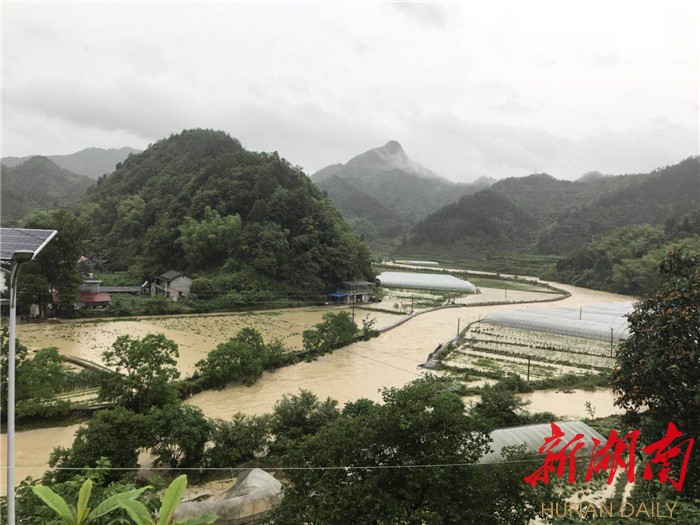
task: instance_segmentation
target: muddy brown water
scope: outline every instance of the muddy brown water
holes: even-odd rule
[[[219,391],[208,391],[193,396],[187,402],[202,409],[206,416],[226,419],[238,412],[252,415],[270,412],[276,402],[284,395],[298,393],[301,388],[309,390],[321,398],[331,397],[343,403],[364,397],[376,400],[381,400],[380,389],[388,387],[400,387],[424,373],[417,367],[439,343],[450,339],[456,334],[458,319],[461,327],[490,313],[519,307],[511,304],[437,310],[420,315],[370,341],[359,342],[309,363],[301,363],[266,374],[252,387],[233,385]],[[240,324],[260,318],[277,326],[277,333],[270,328],[267,338],[283,332],[279,327],[298,330],[303,326],[311,326],[319,321],[325,310],[298,309],[279,314],[247,316],[243,315],[171,318],[135,322],[121,321],[93,324],[79,324],[22,326],[18,331],[20,339],[30,346],[47,344],[57,346],[61,352],[93,359],[120,334],[143,335],[154,330],[163,331],[180,345],[182,358],[189,368],[218,342],[226,339]],[[39,477],[46,468],[49,455],[54,446],[70,446],[77,426],[24,431],[17,434],[17,481],[28,475]],[[531,395],[531,408],[540,411],[552,411],[562,416],[585,417],[585,401],[598,399],[583,391],[580,399],[554,392],[537,392]],[[562,285],[555,285],[573,294],[554,305],[583,306],[593,303],[627,301],[630,297]],[[598,417],[608,415],[613,393],[600,393],[602,403],[594,405]],[[533,293],[529,296],[518,294],[518,300],[538,300],[549,298],[549,294]],[[396,316],[379,312],[377,327],[395,320]],[[503,291],[489,292],[495,298]],[[226,318],[239,316],[227,324]]]

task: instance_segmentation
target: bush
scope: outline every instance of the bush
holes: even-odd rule
[[[230,382],[240,382],[249,386],[255,383],[261,376],[263,371],[280,367],[290,363],[294,358],[285,348],[281,342],[276,340],[269,344],[265,344],[260,333],[256,330],[251,328],[244,328],[237,335],[210,352],[205,360],[201,360],[196,364],[197,370],[195,377],[204,388],[222,389]]]

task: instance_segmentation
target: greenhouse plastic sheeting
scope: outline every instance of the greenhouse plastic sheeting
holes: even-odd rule
[[[480,458],[479,463],[495,463],[505,461],[501,454],[503,448],[518,445],[525,445],[527,452],[537,453],[540,447],[544,446],[545,438],[551,437],[552,433],[551,423],[547,423],[494,430],[490,435],[492,441],[489,447],[493,450]],[[555,423],[565,435],[561,439],[561,445],[551,448],[555,453],[564,446],[578,434],[583,434],[582,442],[584,446],[578,451],[576,456],[578,460],[589,459],[594,446],[592,438],[596,438],[601,443],[605,443],[606,439],[588,425],[579,421]]]
[[[573,307],[555,308],[531,308],[505,312],[494,313],[486,316],[483,320],[490,323],[517,329],[536,331],[589,339],[604,340],[609,340],[612,332],[613,341],[618,342],[629,337],[629,324],[626,317],[633,309],[632,303],[607,303],[589,305],[581,309]]]
[[[383,286],[392,287],[409,288],[463,291],[469,293],[474,293],[478,290],[472,283],[447,274],[420,273],[408,272],[383,272],[377,278],[378,283]]]

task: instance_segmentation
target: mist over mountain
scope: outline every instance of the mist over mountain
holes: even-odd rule
[[[371,149],[350,159],[346,164],[335,164],[321,169],[311,176],[315,182],[319,182],[333,175],[348,178],[352,177],[363,178],[394,170],[398,170],[404,173],[426,178],[437,178],[446,180],[409,158],[398,141],[390,140],[384,146]]]
[[[352,226],[355,232],[369,240],[396,236],[406,231],[413,225],[430,213],[462,196],[485,188],[494,183],[492,179],[482,178],[471,184],[460,184],[449,181],[410,159],[397,141],[391,140],[381,147],[375,148],[354,157],[345,164],[330,165],[313,174],[311,178],[328,196],[331,202]]]
[[[76,200],[94,183],[92,179],[72,172],[60,167],[46,157],[36,156],[28,159],[14,167],[2,166],[1,214],[0,219],[4,225],[12,223],[27,214],[36,210],[52,208],[70,203]]]
[[[139,153],[141,150],[128,147],[106,149],[102,148],[90,147],[71,154],[61,155],[52,155],[44,156],[62,168],[77,174],[87,176],[95,179],[104,174],[114,171],[118,163],[122,162],[131,154]],[[9,167],[13,167],[17,166],[31,158],[31,156],[25,157],[6,157],[2,159],[2,163]]]

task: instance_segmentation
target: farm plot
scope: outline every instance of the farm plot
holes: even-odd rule
[[[473,324],[465,335],[465,342],[449,355],[445,364],[457,367],[466,367],[480,369],[498,369],[522,375],[527,374],[528,358],[530,361],[530,376],[546,378],[565,373],[583,373],[595,370],[606,370],[611,368],[614,363],[609,342],[522,330],[481,322]]]

